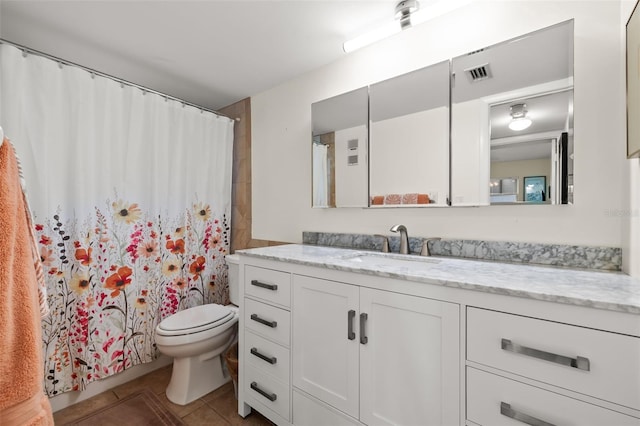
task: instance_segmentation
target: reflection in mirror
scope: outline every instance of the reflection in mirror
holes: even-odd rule
[[[368,203],[368,169],[367,165],[368,151],[367,126],[368,116],[368,89],[365,87],[312,104],[312,206],[320,208],[339,207],[366,207]]]
[[[492,105],[490,112],[490,128],[491,132],[490,153],[491,160],[490,179],[491,204],[512,203],[573,204],[573,194],[569,179],[573,177],[573,139],[572,132],[573,90],[565,90],[558,92],[516,100],[501,104]],[[533,177],[544,178],[544,186],[534,191],[533,182],[540,182]],[[521,129],[517,126],[521,123],[526,128]],[[523,114],[521,119],[513,115]]]
[[[440,63],[375,84],[370,87],[370,201],[372,207],[395,207],[440,206],[447,205],[449,186],[449,61]]]
[[[519,204],[567,204],[573,201],[573,21],[569,21],[455,58],[452,62],[452,205]]]

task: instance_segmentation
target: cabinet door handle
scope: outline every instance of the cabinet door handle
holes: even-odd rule
[[[275,291],[278,287],[276,284],[272,284],[264,283],[260,281],[256,280],[251,280],[251,285]]]
[[[269,321],[259,317],[257,314],[251,314],[250,319],[270,327],[272,328],[276,328],[277,326],[277,322],[275,321]]]
[[[348,340],[354,340],[355,338],[355,333],[353,329],[353,322],[356,313],[355,310],[349,310],[348,313]]]
[[[367,344],[368,342],[368,337],[366,336],[365,325],[366,322],[368,318],[368,314],[366,313],[361,313],[360,316],[360,343],[363,344]]]
[[[250,385],[251,389],[252,389],[271,401],[273,402],[277,399],[277,395],[274,393],[269,393],[261,389],[256,382],[252,382]]]
[[[501,348],[504,350],[519,354],[536,358],[575,368],[586,371],[590,371],[590,362],[588,358],[577,356],[576,358],[572,358],[523,346],[513,343],[509,340],[503,338],[501,341]]]
[[[513,419],[525,424],[532,426],[555,426],[555,425],[518,411],[511,408],[510,404],[501,401],[500,408],[500,414]]]
[[[253,347],[252,349],[251,347],[250,353],[259,358],[273,365],[277,363],[277,358],[275,357],[270,357],[263,354],[259,352],[257,348]]]

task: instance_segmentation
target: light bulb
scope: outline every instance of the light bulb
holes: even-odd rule
[[[529,118],[523,117],[519,118],[515,118],[510,122],[508,126],[511,130],[516,131],[521,131],[531,126],[532,122]]]

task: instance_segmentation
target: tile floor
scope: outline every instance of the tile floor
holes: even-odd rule
[[[188,425],[224,426],[231,425],[270,426],[274,424],[259,413],[254,411],[244,419],[237,414],[237,403],[234,392],[233,384],[230,382],[220,388],[185,406],[173,404],[167,398],[164,392],[170,379],[172,366],[170,365],[152,372],[81,402],[54,413],[54,420],[56,425],[64,425],[93,411],[108,405],[137,391],[147,387],[157,394],[162,402]]]

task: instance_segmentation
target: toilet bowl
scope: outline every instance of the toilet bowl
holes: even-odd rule
[[[199,398],[216,389],[229,381],[230,377],[222,363],[222,353],[237,340],[237,325],[240,311],[234,306],[224,306],[216,304],[206,304],[181,311],[164,319],[156,328],[156,343],[160,352],[166,355],[174,357],[173,367],[171,379],[166,391],[166,396],[171,402],[181,405],[185,405]]]

